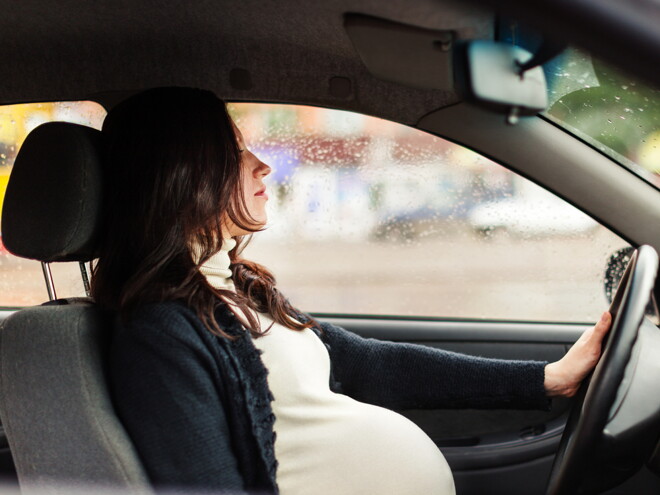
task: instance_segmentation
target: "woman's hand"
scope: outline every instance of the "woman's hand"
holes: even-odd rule
[[[572,397],[576,394],[582,381],[596,365],[600,357],[602,340],[609,330],[611,325],[611,314],[605,311],[594,327],[584,332],[561,360],[548,364],[545,368],[545,377],[544,384],[547,396],[552,396]]]

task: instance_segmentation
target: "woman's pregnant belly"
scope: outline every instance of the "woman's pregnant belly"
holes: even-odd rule
[[[313,494],[432,494],[445,495],[454,493],[453,479],[449,468],[440,451],[424,432],[406,418],[390,410],[358,402],[348,397],[330,393],[336,397],[303,405],[291,405],[276,409],[275,429],[278,433],[275,445],[276,456],[280,462],[277,474],[277,481],[282,495]]]
[[[450,469],[440,451],[425,433],[410,420],[390,410],[359,402],[347,396],[332,392],[329,387],[330,364],[327,349],[311,330],[293,331],[274,324],[268,334],[254,341],[269,372],[268,382],[275,399],[271,404],[276,418],[274,428],[276,434],[275,453],[278,461],[277,480],[281,495],[349,495],[366,494],[401,495],[405,494],[454,495],[453,480]],[[260,314],[263,329],[272,322]]]

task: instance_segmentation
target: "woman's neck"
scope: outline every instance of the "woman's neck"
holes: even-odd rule
[[[200,267],[200,271],[206,278],[209,284],[214,288],[234,291],[235,289],[230,268],[231,263],[229,253],[236,246],[236,242],[233,238],[223,239],[222,249],[212,256]]]

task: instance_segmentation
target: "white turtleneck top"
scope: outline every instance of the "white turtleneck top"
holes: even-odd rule
[[[350,397],[330,391],[330,360],[328,352],[321,340],[311,330],[295,331],[273,322],[267,315],[257,314],[262,329],[270,328],[266,335],[253,340],[268,371],[268,385],[274,397],[272,406],[275,417],[275,454],[278,461],[276,479],[281,495],[314,494],[319,495],[380,494],[386,495],[421,494],[453,495],[455,491],[451,472],[442,454],[426,434],[407,418],[387,409],[359,402]],[[228,253],[236,244],[232,238],[223,243],[223,248],[199,269],[213,287],[234,290]],[[244,314],[236,313],[245,322]]]
[[[229,253],[236,245],[236,240],[232,238],[223,239],[222,249],[216,253],[200,267],[200,271],[205,277],[208,283],[213,287],[217,289],[236,290],[232,278],[232,273],[230,267],[230,260]]]

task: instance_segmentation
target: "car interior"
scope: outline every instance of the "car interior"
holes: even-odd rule
[[[420,426],[439,447],[452,469],[458,494],[657,493],[660,489],[660,404],[656,363],[660,345],[656,308],[660,210],[659,183],[631,170],[629,162],[607,153],[576,130],[564,127],[543,110],[550,106],[542,65],[572,44],[605,58],[655,89],[660,82],[655,68],[660,60],[660,38],[649,26],[660,19],[660,10],[651,0],[619,6],[579,0],[571,8],[540,1],[535,7],[520,1],[492,2],[329,0],[321,2],[201,2],[159,5],[144,0],[89,3],[69,0],[54,6],[40,0],[28,0],[0,17],[0,56],[7,70],[0,86],[0,106],[39,102],[93,101],[108,109],[139,90],[166,85],[207,88],[237,107],[249,103],[299,105],[352,112],[401,124],[471,150],[553,193],[638,250],[619,267],[620,286],[613,297],[614,329],[600,365],[576,399],[554,399],[551,411],[476,410],[408,410],[400,412]],[[98,130],[74,123],[52,122],[36,126],[24,141],[12,166],[2,208],[1,241],[7,252],[40,264],[48,297],[36,305],[0,304],[0,482],[26,493],[68,493],[75,488],[100,487],[119,492],[151,493],[152,489],[134,447],[114,411],[103,370],[114,316],[98,309],[86,293],[58,298],[50,267],[64,263],[77,267],[84,288],[88,288],[88,265],[95,257],[102,228],[103,174]],[[559,360],[593,320],[586,318],[565,319],[501,318],[317,310],[310,304],[304,310],[365,337],[421,344],[474,355],[510,359]],[[542,37],[539,45],[523,48],[504,41],[516,23],[531,25]],[[0,285],[7,292],[20,281],[17,272]],[[512,63],[518,57],[534,66],[518,71]],[[654,112],[655,130],[660,130],[657,100],[647,113]],[[618,36],[604,35],[606,25],[613,26]]]

